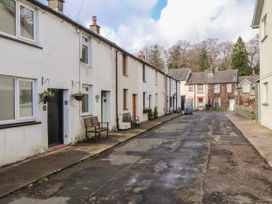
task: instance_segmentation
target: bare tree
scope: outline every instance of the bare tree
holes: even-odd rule
[[[258,73],[259,71],[260,58],[259,51],[259,35],[257,34],[254,38],[249,41],[246,45],[249,58],[249,66]]]

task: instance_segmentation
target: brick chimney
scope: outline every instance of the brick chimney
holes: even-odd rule
[[[63,5],[65,1],[63,0],[47,0],[48,2],[48,7],[49,7],[54,10],[61,12],[63,12]]]
[[[140,51],[139,55],[138,53],[138,58],[139,58],[143,60],[145,60],[145,55],[143,51]]]
[[[92,18],[92,24],[90,26],[90,30],[98,34],[100,34],[100,26],[97,25],[97,18],[98,17],[94,16]]]

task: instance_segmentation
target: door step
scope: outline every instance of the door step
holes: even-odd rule
[[[70,145],[64,144],[60,144],[58,145],[52,146],[48,148],[48,152],[51,152],[56,151],[60,149],[62,149],[69,146]]]

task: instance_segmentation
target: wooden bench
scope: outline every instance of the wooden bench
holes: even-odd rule
[[[136,127],[134,126],[139,126],[140,123],[139,116],[132,117],[130,113],[129,112],[127,113],[123,113],[123,117],[122,121],[124,122],[128,122],[131,123],[131,128]]]
[[[101,137],[100,136],[101,131],[102,132],[106,132],[107,139],[109,135],[109,123],[107,122],[99,122],[97,116],[93,116],[91,117],[86,117],[84,118],[84,122],[85,128],[86,138],[88,138],[88,134],[90,133],[94,133],[95,143],[97,140],[97,136]],[[107,126],[106,127],[104,126],[103,125],[103,124]]]

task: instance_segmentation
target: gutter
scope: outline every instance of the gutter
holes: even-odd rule
[[[119,116],[118,105],[118,52],[120,51],[116,50],[115,53],[115,60],[116,76],[115,81],[116,85],[115,83],[116,89],[116,98],[115,96],[116,102],[116,127],[119,132],[119,119],[118,114]]]

